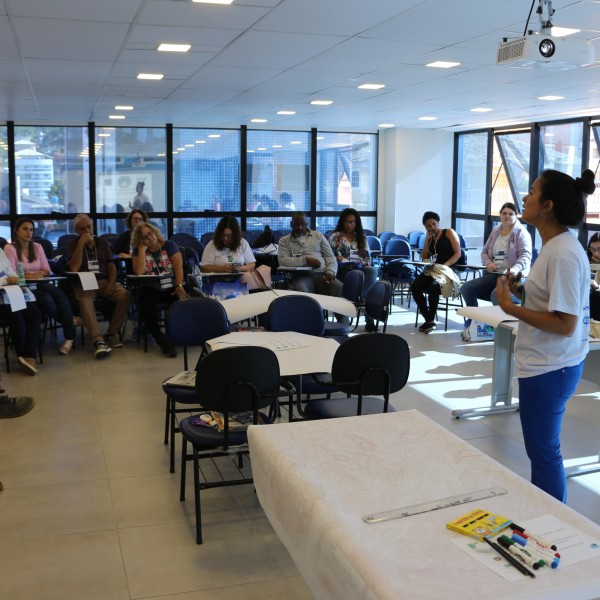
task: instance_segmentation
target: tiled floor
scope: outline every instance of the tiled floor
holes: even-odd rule
[[[308,599],[312,597],[286,551],[266,520],[251,486],[214,489],[203,494],[204,545],[196,546],[193,531],[193,497],[190,489],[186,503],[178,502],[179,473],[168,474],[168,450],[163,444],[164,400],[159,381],[181,369],[182,360],[164,358],[152,344],[147,355],[139,344],[130,341],[105,361],[93,361],[90,346],[77,347],[69,357],[59,356],[50,341],[39,376],[29,378],[17,371],[2,378],[10,394],[32,394],[38,402],[33,412],[21,419],[0,421],[0,476],[5,488],[0,494],[0,600],[111,599],[156,598],[184,600],[229,600]],[[392,400],[397,409],[416,408],[525,478],[528,470],[517,413],[458,420],[451,417],[451,409],[486,405],[490,392],[492,343],[461,343],[459,321],[452,322],[448,332],[438,331],[425,336],[414,329],[414,314],[398,307],[392,316],[389,331],[405,336],[412,349],[410,384]],[[563,449],[567,463],[591,461],[598,453],[600,441],[600,394],[598,385],[584,381],[568,405],[564,424]],[[569,480],[569,505],[600,524],[600,473]],[[592,365],[585,370],[589,377],[600,371]]]

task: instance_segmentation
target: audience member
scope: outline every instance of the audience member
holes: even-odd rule
[[[79,237],[70,241],[67,250],[69,269],[74,272],[91,272],[97,275],[98,289],[90,290],[83,290],[78,280],[74,284],[74,296],[79,305],[84,324],[90,336],[95,349],[95,355],[98,359],[107,357],[112,349],[123,347],[119,335],[126,320],[131,300],[131,294],[117,282],[117,272],[110,245],[105,239],[94,236],[92,219],[87,214],[78,214],[74,220],[74,229]],[[115,307],[109,323],[107,332],[103,338],[99,328],[94,302],[98,296],[115,303]]]
[[[523,277],[527,276],[530,267],[532,250],[531,236],[525,227],[518,222],[516,205],[508,201],[502,206],[500,211],[501,223],[493,229],[481,252],[482,263],[486,268],[486,272],[481,276],[464,283],[461,288],[461,293],[466,306],[478,306],[478,299],[490,301],[496,306],[497,302],[495,290],[499,275],[508,273],[515,276],[520,272]],[[465,319],[465,328],[461,334],[463,341],[471,341],[470,327],[472,319]]]
[[[343,282],[347,273],[356,268],[361,269],[364,273],[363,297],[365,297],[377,279],[378,269],[372,266],[369,248],[363,229],[361,218],[357,211],[352,208],[346,208],[341,213],[334,231],[328,239],[338,263],[337,278]],[[377,328],[372,318],[367,315],[365,331],[376,332]]]
[[[450,267],[456,263],[461,257],[460,241],[455,231],[451,228],[443,229],[439,227],[440,218],[438,214],[432,211],[428,211],[423,214],[422,222],[427,231],[427,235],[422,253],[422,259],[431,263],[443,265]],[[417,276],[412,285],[412,295],[425,321],[419,328],[421,332],[428,333],[437,328],[435,321],[441,290],[439,282],[425,271]]]
[[[143,208],[143,203],[150,203],[148,196],[144,192],[145,182],[138,181],[136,185],[136,193],[133,200],[133,203],[130,203],[130,209],[136,209]]]
[[[590,314],[591,318],[597,321],[600,321],[600,240],[600,233],[595,233],[588,242],[587,253],[591,266],[596,267],[595,272],[595,278],[591,281],[590,294]]]
[[[519,319],[519,329],[515,344],[515,364],[519,385],[519,412],[526,452],[531,462],[531,482],[560,501],[566,502],[566,479],[560,447],[561,424],[566,404],[574,392],[582,374],[584,361],[589,348],[589,281],[590,267],[585,252],[577,238],[568,228],[577,226],[584,218],[586,211],[585,197],[595,191],[594,172],[586,170],[575,180],[566,174],[553,170],[546,170],[535,180],[529,194],[523,198],[523,221],[537,228],[542,241],[542,248],[523,286],[519,276],[508,275],[498,278],[497,297],[500,306],[506,313]],[[521,305],[514,305],[510,292],[521,298]]]
[[[137,208],[130,211],[125,220],[127,228],[119,237],[113,247],[113,251],[119,258],[128,259],[132,257],[132,251],[134,246],[132,244],[132,235],[133,231],[138,224],[148,222],[148,216],[145,211],[140,208]]]
[[[287,192],[281,192],[279,199],[280,205],[279,209],[286,211],[297,211],[291,195]]]
[[[139,290],[139,305],[140,315],[148,330],[154,338],[164,354],[174,358],[177,354],[175,347],[170,344],[160,328],[158,320],[157,307],[159,303],[169,306],[178,299],[188,298],[184,285],[183,260],[179,248],[173,241],[165,240],[158,228],[149,223],[140,223],[133,232],[132,242],[134,247],[132,260],[134,274],[139,275],[147,274],[160,276],[158,286],[144,285]]]
[[[22,265],[26,280],[34,280],[49,276],[51,272],[46,255],[41,245],[33,241],[35,228],[33,220],[23,217],[16,221],[14,231],[13,243],[6,246],[5,251],[13,269],[16,273],[18,262]],[[39,282],[31,289],[40,310],[51,317],[63,326],[64,341],[59,348],[59,352],[63,355],[68,355],[73,347],[75,332],[71,302],[63,290],[49,282]]]
[[[251,248],[247,241],[243,238],[239,224],[236,218],[231,216],[223,216],[218,223],[212,240],[206,246],[201,257],[201,271],[208,273],[227,273],[249,271],[255,269],[255,258]]]

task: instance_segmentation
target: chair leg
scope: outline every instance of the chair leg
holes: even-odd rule
[[[171,406],[171,400],[169,395],[167,395],[166,398],[165,422],[165,427],[164,444],[167,445],[169,440],[169,425],[170,421],[169,421]]]
[[[175,472],[175,434],[175,430],[176,428],[175,423],[176,419],[175,404],[174,400],[171,402],[170,421],[170,471],[171,473]]]
[[[187,466],[187,456],[187,440],[182,435],[182,444],[181,465],[180,488],[180,500],[181,502],[185,501],[186,470]]]
[[[201,511],[200,486],[199,463],[198,451],[194,447],[193,452],[194,482],[195,513],[196,519],[196,541],[198,545],[202,544],[202,534]]]

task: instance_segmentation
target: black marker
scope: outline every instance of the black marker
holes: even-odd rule
[[[483,537],[484,541],[488,544],[523,574],[535,578],[535,574],[522,564],[521,562],[500,546],[494,542],[490,541],[487,537]]]

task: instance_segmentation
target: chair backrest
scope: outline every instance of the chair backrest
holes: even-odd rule
[[[353,269],[347,273],[343,281],[342,296],[347,300],[353,303],[359,302],[362,296],[365,276],[363,271],[360,269]]]
[[[34,242],[38,243],[41,245],[48,260],[52,259],[54,255],[54,246],[50,240],[38,236],[34,236]]]
[[[111,246],[114,246],[119,238],[119,235],[114,233],[104,233],[98,237],[107,240]]]
[[[375,251],[380,252],[382,251],[382,245],[380,240],[377,236],[366,235],[366,238],[368,246],[371,251]]]
[[[273,232],[273,243],[278,244],[280,239],[285,236],[289,234],[290,233],[289,229],[288,231],[277,230]]]
[[[378,236],[380,240],[383,247],[385,247],[385,245],[388,240],[389,239],[395,235],[395,232],[387,231],[383,231],[385,232],[380,232]]]
[[[457,233],[459,239],[460,247],[464,249],[465,247],[466,249],[466,243],[465,239],[462,235]]]
[[[534,263],[538,257],[539,253],[537,249],[533,247],[532,250],[531,261],[531,265],[532,267]]]
[[[251,247],[253,243],[258,234],[257,233],[256,231],[248,230],[242,232],[242,236],[247,242]]]
[[[325,328],[323,312],[321,306],[315,299],[308,296],[293,295],[279,297],[270,303],[268,310],[268,326],[271,331],[292,331],[300,333],[318,336],[322,336]]]
[[[410,245],[407,240],[399,238],[390,238],[384,245],[384,250],[383,254],[389,256],[394,256],[398,257],[411,258],[411,250]]]
[[[345,340],[336,351],[332,364],[331,377],[333,383],[343,392],[353,394],[358,394],[362,383],[362,395],[382,395],[398,391],[406,385],[410,370],[410,352],[407,342],[401,337],[394,334],[376,333],[358,335]]]
[[[3,249],[5,249],[4,248],[8,242],[5,238],[1,237],[0,238],[0,248]]]
[[[204,245],[193,235],[184,232],[180,232],[172,235],[170,239],[179,246],[193,248],[200,258],[201,257],[204,249]]]
[[[177,346],[182,346],[186,347],[199,346],[204,349],[206,341],[229,333],[227,314],[221,303],[211,298],[191,298],[175,302],[168,308],[166,326],[167,336],[170,342]]]
[[[363,232],[365,236],[375,236],[375,233],[371,230],[367,229],[363,229]]]
[[[389,239],[399,239],[404,240],[410,244],[408,237],[402,234],[395,234]]]
[[[194,273],[196,266],[199,270],[200,264],[200,258],[197,252],[193,247],[189,246],[179,246],[180,251],[182,255],[184,272],[185,275],[192,273]]]
[[[427,234],[425,233],[421,233],[418,240],[418,248],[422,250],[424,248],[426,237],[427,239]]]
[[[279,388],[280,371],[277,357],[271,349],[255,346],[240,346],[216,350],[207,354],[197,366],[196,391],[198,400],[204,410],[221,412],[226,415],[230,412],[256,411],[270,405],[277,395]]]
[[[70,240],[75,239],[79,237],[77,234],[62,234],[58,239],[56,243],[56,248],[59,249],[66,249],[68,247]]]
[[[413,246],[417,246],[418,244],[419,239],[423,232],[418,230],[414,230],[410,232],[409,232],[407,236],[408,240],[412,247]]]
[[[391,283],[386,280],[381,280],[375,282],[367,294],[365,301],[365,311],[367,315],[378,321],[382,322],[386,326],[389,313],[389,308],[391,293]]]
[[[212,242],[212,240],[214,236],[214,232],[208,232],[203,234],[202,235],[200,239],[200,240],[204,247],[206,247],[211,240]]]

